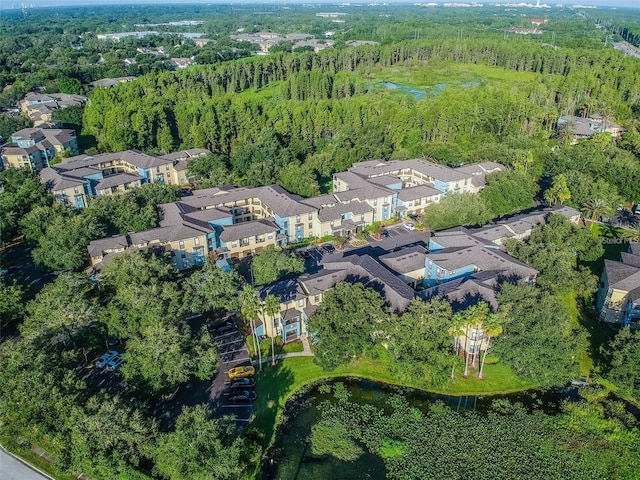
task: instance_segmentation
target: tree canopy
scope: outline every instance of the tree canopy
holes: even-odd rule
[[[308,320],[307,327],[314,339],[314,361],[326,370],[331,370],[360,356],[372,345],[374,332],[387,317],[383,304],[383,299],[377,292],[358,283],[339,282],[333,289],[326,292],[318,309]]]
[[[291,274],[300,273],[304,272],[304,262],[285,251],[276,248],[272,246],[267,246],[257,254],[253,258],[251,265],[253,280],[256,285],[261,285],[274,282],[282,279]]]

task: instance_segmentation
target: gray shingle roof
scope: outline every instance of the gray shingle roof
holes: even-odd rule
[[[628,292],[640,286],[640,268],[631,265],[627,265],[621,262],[605,259],[605,269],[609,287]]]
[[[126,184],[132,183],[140,180],[143,178],[136,174],[122,173],[120,174],[112,175],[105,178],[96,185],[95,189],[98,191],[115,187]]]
[[[244,239],[254,236],[277,232],[281,229],[274,223],[267,220],[262,219],[253,221],[239,223],[234,225],[226,226],[222,226],[222,232],[220,235],[220,239],[226,243],[236,240]]]
[[[421,185],[402,189],[398,191],[398,198],[403,201],[412,201],[417,199],[433,197],[443,194],[441,191],[429,185],[425,185]]]
[[[398,275],[400,275],[415,271],[420,269],[424,269],[427,251],[420,246],[413,247],[386,254],[379,257],[379,261],[388,267],[393,272]]]
[[[339,203],[334,206],[321,208],[318,214],[318,218],[321,222],[325,222],[335,220],[340,220],[342,214],[352,213],[354,215],[362,215],[371,212],[375,209],[364,202],[352,202],[350,203]]]

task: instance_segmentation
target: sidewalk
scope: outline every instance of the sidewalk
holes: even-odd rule
[[[301,352],[285,353],[276,355],[275,357],[276,361],[286,358],[291,357],[311,357],[315,355],[312,352],[308,341],[308,337],[305,335],[300,338],[302,342],[303,346],[303,351]],[[273,361],[270,355],[269,355],[262,358],[262,364]]]

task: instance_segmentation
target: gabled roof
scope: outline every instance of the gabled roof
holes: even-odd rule
[[[98,191],[111,188],[122,185],[138,181],[142,179],[139,175],[126,173],[122,173],[109,176],[105,178],[98,183],[95,188]]]
[[[326,222],[334,220],[340,220],[342,214],[350,213],[354,215],[362,215],[371,212],[375,209],[365,202],[352,202],[350,203],[339,203],[334,206],[321,208],[318,214],[318,219],[322,222]]]
[[[398,199],[405,201],[410,201],[423,198],[428,198],[437,196],[442,194],[443,192],[429,185],[425,184],[407,188],[404,188],[398,191]]]
[[[624,263],[606,259],[605,258],[604,265],[609,287],[628,292],[640,286],[640,268],[630,265],[625,265]]]
[[[224,226],[221,227],[222,231],[219,238],[226,243],[236,240],[239,240],[255,236],[278,232],[280,229],[276,224],[267,220],[262,219],[253,221],[239,223],[234,225]]]
[[[306,298],[306,296],[302,288],[297,279],[289,279],[262,286],[258,288],[258,296],[261,301],[264,301],[268,295],[275,295],[281,303],[286,303],[288,302]]]
[[[400,250],[383,255],[377,258],[393,272],[397,275],[401,275],[421,269],[424,270],[425,264],[425,260],[427,253],[426,249],[420,246],[416,246],[409,248]]]

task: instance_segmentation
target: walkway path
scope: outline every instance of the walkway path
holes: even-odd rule
[[[279,360],[290,357],[310,357],[314,356],[313,351],[312,353],[309,343],[307,335],[300,337],[303,345],[303,351],[301,352],[284,353],[276,355],[276,360]],[[262,364],[272,361],[271,354],[262,358]]]

